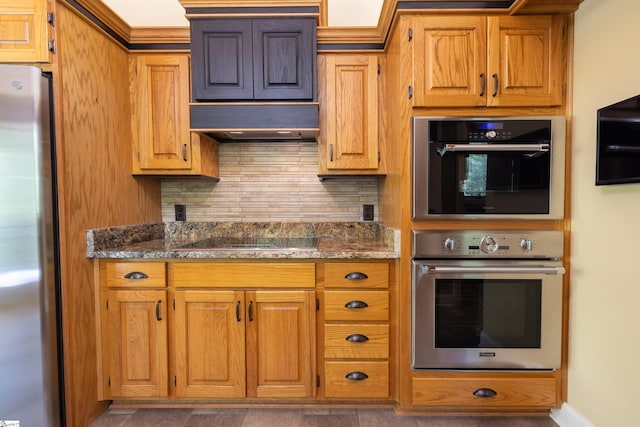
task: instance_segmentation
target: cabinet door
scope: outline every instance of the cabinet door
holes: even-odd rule
[[[176,353],[176,395],[181,397],[245,398],[245,344],[244,293],[235,291],[212,291],[196,290],[194,291],[176,291],[175,325]]]
[[[253,98],[257,100],[310,100],[314,99],[315,89],[313,85],[315,71],[315,34],[316,26],[315,19],[294,19],[288,18],[276,19],[258,19],[253,22],[253,69],[254,89]]]
[[[47,21],[47,8],[48,0],[0,0],[0,62],[51,62],[51,54],[48,45],[50,27]]]
[[[325,152],[327,169],[376,169],[378,165],[378,61],[378,57],[374,55],[328,55],[326,59],[326,98],[323,107],[326,112]]]
[[[315,392],[314,382],[315,370],[315,291],[253,291],[246,294],[247,316],[247,393],[248,397],[269,398],[297,398],[312,397]]]
[[[562,104],[562,89],[564,82],[563,59],[563,29],[565,18],[561,16],[525,16],[521,17],[488,17],[489,62],[488,105],[493,106],[553,106]]]
[[[413,88],[413,105],[422,107],[485,106],[487,81],[486,68],[486,17],[476,16],[427,16],[415,18],[413,22],[411,46],[412,50]]]
[[[188,54],[162,55],[134,55],[131,60],[132,87],[131,94],[132,116],[132,130],[134,146],[134,173],[157,173],[157,170],[188,170],[192,167],[191,138],[189,127],[189,58]]]
[[[126,397],[164,397],[168,395],[167,326],[166,290],[127,291],[123,290],[108,290],[103,293],[102,310],[102,345],[105,355],[103,360],[106,398]]]

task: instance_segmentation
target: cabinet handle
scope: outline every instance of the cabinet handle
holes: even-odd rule
[[[333,144],[330,144],[329,148],[329,152],[330,162],[333,162]]]
[[[485,95],[486,87],[486,77],[485,73],[481,73],[480,75],[481,81],[481,91],[479,96],[482,97]]]
[[[473,395],[478,397],[485,398],[492,398],[496,396],[497,392],[492,389],[488,388],[480,388],[473,392]]]
[[[348,380],[359,381],[364,380],[368,378],[368,375],[362,372],[354,371],[356,372],[351,372],[347,374],[346,374],[345,378],[350,379]]]
[[[357,300],[353,300],[345,304],[345,307],[350,309],[354,309],[367,308],[368,306],[369,305],[365,302]]]
[[[241,321],[241,317],[240,312],[241,302],[238,300],[236,304],[236,318],[237,322],[239,322]]]
[[[142,272],[137,271],[133,271],[126,274],[124,276],[125,279],[138,280],[143,279],[147,279],[148,275]]]
[[[367,342],[369,339],[366,335],[360,334],[351,334],[345,338],[345,340],[350,342],[357,343]]]
[[[357,272],[351,272],[346,275],[345,274],[345,279],[352,280],[361,280],[368,279],[368,277],[365,273]]]
[[[248,318],[251,323],[253,320],[253,311],[252,306],[253,302],[251,300],[248,305]]]
[[[158,300],[156,304],[155,313],[156,311],[156,318],[159,322],[160,321],[162,320],[161,316],[160,309],[161,300]]]
[[[499,86],[499,82],[497,73],[492,75],[494,82],[494,90],[492,94],[493,97],[496,97],[498,92]]]

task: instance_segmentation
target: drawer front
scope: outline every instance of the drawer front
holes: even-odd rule
[[[166,268],[164,262],[107,262],[105,266],[105,270],[106,280],[103,282],[109,287],[162,287],[166,286]]]
[[[384,359],[389,357],[389,326],[385,324],[326,324],[324,334],[324,349],[325,358],[353,359],[357,358],[368,359]]]
[[[556,395],[556,380],[552,378],[541,378],[475,379],[453,378],[447,379],[413,378],[412,403],[417,406],[453,406],[476,407],[532,407],[549,408],[557,406]]]
[[[325,287],[337,287],[348,288],[352,287],[363,288],[389,288],[389,265],[386,263],[326,263],[324,266],[324,281]]]
[[[172,283],[177,287],[221,287],[244,288],[268,287],[289,288],[315,288],[315,263],[309,263],[184,263],[176,262],[169,265],[169,276]]]
[[[324,366],[326,379],[325,390],[325,398],[388,398],[389,394],[389,371],[388,362],[384,361],[376,362],[359,361],[347,362],[339,362],[327,361]],[[359,374],[364,374],[361,379],[357,379]],[[347,378],[350,374],[354,379]]]
[[[389,296],[387,291],[332,291],[325,291],[325,320],[329,321],[334,320],[361,321],[387,321],[389,317]]]

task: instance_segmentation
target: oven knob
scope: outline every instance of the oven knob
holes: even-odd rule
[[[480,249],[485,253],[494,253],[498,248],[498,242],[495,237],[490,236],[486,236],[481,239],[480,244]]]
[[[520,243],[520,247],[525,251],[531,251],[533,246],[533,244],[532,240],[526,239],[522,239]]]
[[[486,132],[485,137],[488,139],[492,139],[496,138],[497,134],[495,130],[490,130]]]
[[[450,238],[447,238],[444,243],[444,245],[445,249],[451,252],[453,252],[455,249],[455,243],[454,239]]]

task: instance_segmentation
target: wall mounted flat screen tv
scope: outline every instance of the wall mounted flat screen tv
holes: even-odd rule
[[[598,124],[597,135],[596,180],[596,185],[622,184],[640,182],[640,95],[611,105],[598,110],[597,115]]]

